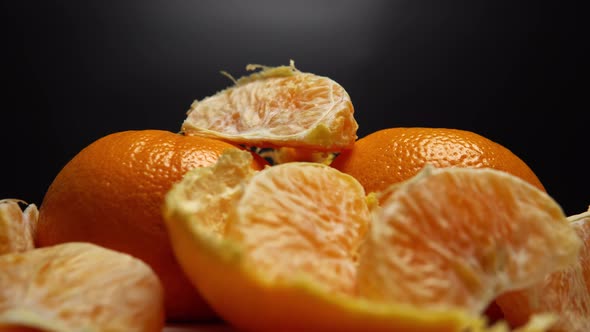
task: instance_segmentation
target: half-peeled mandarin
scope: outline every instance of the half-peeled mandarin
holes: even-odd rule
[[[249,168],[252,156],[244,151],[227,150],[215,165],[190,171],[166,196],[164,215],[174,251],[184,271],[203,296],[223,319],[243,331],[359,331],[483,331],[489,329],[481,312],[500,292],[513,287],[525,287],[575,260],[581,242],[555,202],[540,190],[509,174],[493,170],[461,169],[427,170],[393,190],[383,206],[377,207],[373,196],[366,196],[360,184],[353,178],[323,164],[299,162],[283,164],[256,171]],[[530,331],[543,330],[553,322],[551,317],[536,317],[525,328]],[[533,241],[554,249],[551,255],[535,247]],[[495,331],[508,330],[505,325],[500,324],[490,328]],[[410,285],[417,287],[397,298]],[[455,234],[459,244],[450,241]],[[489,209],[478,212],[487,203]],[[442,285],[458,289],[443,289]]]

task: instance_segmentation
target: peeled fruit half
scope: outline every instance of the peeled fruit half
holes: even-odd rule
[[[151,268],[140,260],[128,255],[92,244],[79,242],[72,242],[63,244],[31,250],[23,253],[13,253],[0,256],[0,331],[26,330],[63,332],[70,331],[162,331],[164,321],[163,290],[159,280]]]
[[[23,211],[20,205],[25,203],[16,199],[2,199],[0,202],[0,255],[8,253],[28,251],[34,248],[34,236],[38,219],[39,212],[35,204],[29,204]]]
[[[344,88],[330,78],[298,71],[292,61],[290,66],[269,67],[254,65],[246,66],[248,70],[262,69],[260,71],[236,80],[234,85],[192,104],[180,129],[187,135],[196,135],[219,139],[253,147],[297,147],[323,151],[339,151],[344,148],[352,147],[356,139],[357,123],[353,116],[354,110],[350,97]]]
[[[227,150],[213,166],[192,170],[167,194],[164,215],[174,251],[185,273],[220,316],[242,331],[483,331],[488,329],[481,312],[501,291],[533,284],[552,272],[574,262],[581,242],[556,203],[540,190],[504,172],[478,169],[428,169],[392,190],[382,206],[377,206],[374,195],[366,196],[358,180],[324,164],[300,162],[282,164],[257,171],[250,169],[251,155],[239,150]],[[525,327],[528,331],[543,330],[552,320],[535,320]],[[492,331],[505,331],[506,326],[496,325]]]
[[[550,330],[554,332],[581,332],[590,331],[590,211],[584,213],[568,217],[572,227],[582,240],[583,244],[578,260],[563,270],[552,273],[536,284],[523,290],[519,290],[502,295],[496,301],[501,308],[507,321],[514,326],[521,326],[532,314],[547,312],[552,313],[559,318]]]
[[[420,330],[458,330],[463,326],[472,322],[473,318],[458,310],[449,313],[427,312],[403,304],[377,305],[355,297],[358,250],[368,230],[370,214],[364,191],[358,182],[353,178],[323,164],[294,162],[279,165],[257,172],[245,166],[251,163],[251,155],[237,150],[224,153],[214,166],[191,171],[167,194],[164,215],[173,247],[182,268],[202,294],[222,318],[241,329],[249,331],[358,331],[362,330],[387,331],[393,327]]]

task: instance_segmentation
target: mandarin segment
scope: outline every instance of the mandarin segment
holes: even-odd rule
[[[571,226],[582,240],[583,244],[578,260],[563,270],[552,273],[534,286],[501,295],[496,301],[500,306],[506,319],[514,326],[519,326],[532,315],[537,313],[548,312],[554,313],[558,318],[557,323],[550,330],[554,332],[577,332],[590,331],[590,211],[578,215],[567,217],[571,222]]]
[[[301,162],[284,164],[268,168],[255,175],[247,184],[241,197],[230,215],[227,227],[226,238],[240,244],[244,252],[254,266],[264,272],[264,276],[270,280],[288,280],[299,274],[303,274],[312,278],[319,283],[339,292],[353,293],[355,289],[356,267],[358,249],[368,228],[369,212],[362,186],[353,178],[323,164]]]
[[[338,151],[352,146],[357,137],[356,132],[359,126],[353,116],[354,110],[350,97],[344,88],[330,78],[298,71],[292,62],[290,66],[269,67],[261,66],[247,66],[249,70],[261,69],[263,70],[237,80],[234,85],[192,104],[180,129],[188,135],[197,135],[219,139],[249,146],[266,147],[286,146]]]
[[[443,309],[455,306],[478,315],[499,294],[505,291],[529,286],[541,280],[549,273],[563,268],[576,260],[581,242],[556,202],[543,192],[513,175],[492,169],[454,168],[427,167],[415,177],[399,185],[374,212],[370,233],[362,249],[358,274],[360,294],[379,302],[403,302],[426,308]]]
[[[184,175],[181,185],[175,185],[172,192],[167,193],[163,209],[163,213],[168,229],[173,228],[170,224],[170,214],[181,212],[191,218],[193,227],[203,228],[210,235],[219,238],[224,237],[227,226],[227,220],[230,209],[243,194],[243,183],[251,178],[255,172],[250,166],[252,159],[252,154],[235,149],[227,149],[214,165],[191,170]]]
[[[34,237],[37,225],[39,212],[35,204],[28,204],[26,208],[22,210],[19,204],[24,202],[14,199],[2,199],[0,202],[0,255],[8,253],[28,251],[34,248]]]
[[[21,329],[37,329],[45,331],[131,331],[145,332],[162,330],[164,318],[163,291],[159,279],[150,267],[141,261],[128,255],[87,243],[68,243],[45,248],[40,248],[21,253],[7,254],[0,256],[0,330]]]

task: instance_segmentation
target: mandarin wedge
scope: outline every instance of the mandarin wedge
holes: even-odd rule
[[[578,260],[563,271],[555,272],[537,284],[524,290],[520,290],[501,295],[496,301],[500,306],[507,320],[514,326],[520,326],[533,314],[547,312],[557,315],[558,321],[550,330],[554,332],[579,332],[590,331],[590,211],[578,215],[570,216],[571,225],[580,237],[584,243]]]
[[[362,249],[359,267],[359,291],[365,297],[380,302],[399,301],[431,309],[461,308],[475,314],[481,312],[502,292],[529,286],[541,280],[550,273],[566,267],[575,261],[581,246],[581,241],[570,225],[559,205],[547,194],[517,177],[501,171],[485,168],[443,168],[427,167],[416,176],[407,181],[389,188],[387,197],[375,211],[371,231]]]
[[[28,251],[34,248],[34,239],[39,213],[35,204],[29,204],[23,211],[19,204],[25,204],[22,201],[14,199],[2,199],[0,202],[0,255],[8,253]]]
[[[151,268],[140,260],[128,255],[87,243],[71,243],[35,249],[21,253],[13,253],[0,256],[0,331],[49,331],[58,332],[81,331],[115,331],[160,332],[163,327],[164,317],[163,290],[158,278]]]
[[[352,146],[357,137],[356,132],[359,126],[353,116],[354,110],[350,97],[343,87],[330,78],[296,70],[292,61],[290,66],[269,67],[253,65],[246,66],[248,70],[263,70],[236,80],[235,85],[192,104],[180,129],[186,134],[210,137],[248,146],[265,147],[279,147],[286,146],[313,149],[323,151],[338,151]]]

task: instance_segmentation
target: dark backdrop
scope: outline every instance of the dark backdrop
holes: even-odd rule
[[[583,212],[590,202],[589,169],[583,160],[588,153],[585,114],[588,110],[587,92],[578,93],[583,47],[588,38],[583,37],[580,9],[567,2],[509,1],[214,1],[2,1],[2,74],[0,132],[2,145],[0,198],[15,197],[39,204],[48,186],[64,164],[86,145],[113,131],[154,128],[177,131],[191,102],[212,94],[232,83],[218,72],[223,69],[239,77],[248,63],[279,65],[293,59],[299,69],[330,77],[344,86],[351,95],[360,127],[359,137],[384,127],[403,126],[453,127],[474,131],[506,146],[527,162],[568,214]]]

